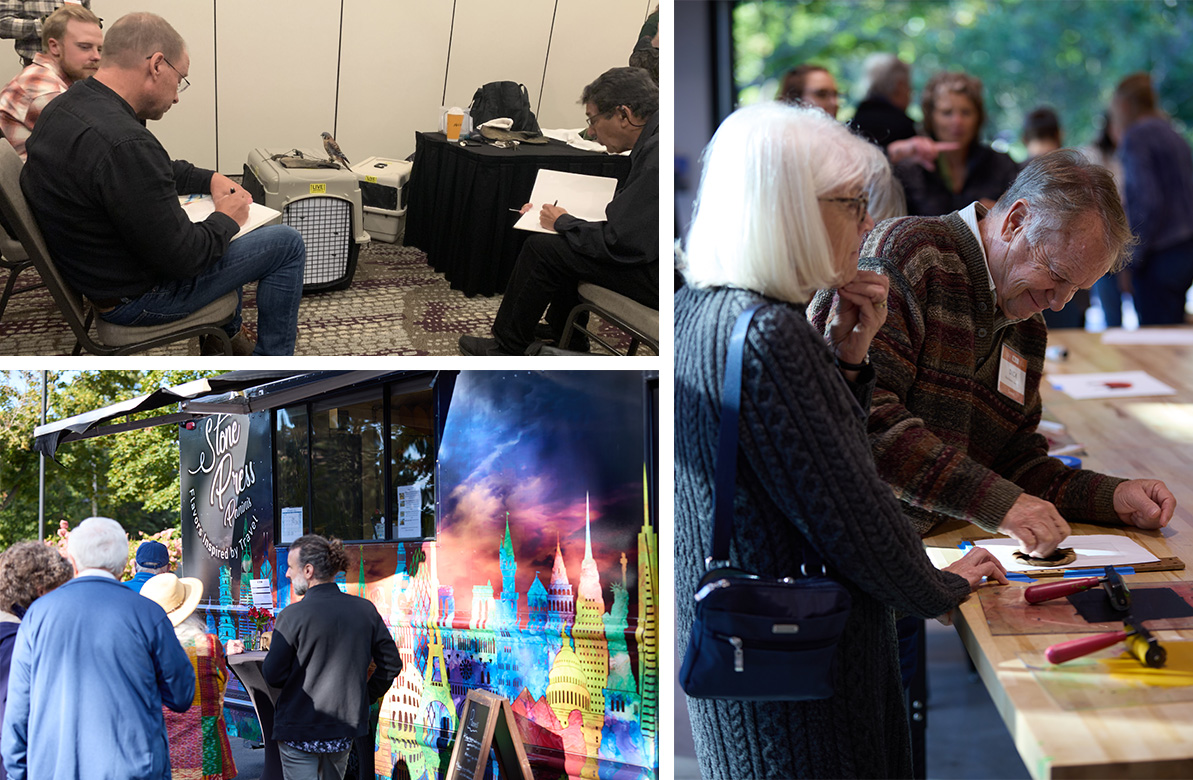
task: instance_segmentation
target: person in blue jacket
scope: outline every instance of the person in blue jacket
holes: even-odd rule
[[[27,611],[17,634],[10,670],[7,707],[0,744],[5,769],[12,780],[48,778],[154,780],[171,778],[169,755],[162,705],[181,713],[191,706],[195,689],[195,673],[163,608],[117,581],[127,562],[129,540],[120,525],[110,518],[94,517],[84,520],[68,537],[67,550],[77,574],[72,580],[35,601]]]
[[[127,587],[139,593],[146,582],[156,575],[170,572],[170,562],[168,548],[162,543],[152,540],[146,540],[138,546],[134,563],[134,575],[132,579],[122,583]]]

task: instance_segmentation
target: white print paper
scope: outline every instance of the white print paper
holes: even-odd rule
[[[283,507],[281,511],[280,543],[287,544],[295,540],[301,536],[303,532],[303,512],[302,507]]]
[[[401,540],[422,538],[422,499],[420,487],[414,485],[397,487],[398,508],[397,527],[397,539]]]
[[[589,221],[597,222],[606,220],[605,209],[615,193],[617,182],[615,178],[594,176],[543,169],[539,169],[530,200],[532,207],[515,222],[514,228],[553,235],[556,231],[542,227],[539,220],[540,211],[543,205],[552,204],[564,209],[572,216]]]
[[[195,194],[186,196],[179,196],[179,201],[188,217],[194,223],[204,222],[215,210],[213,199],[209,195]],[[280,220],[281,212],[258,203],[250,203],[248,220],[231,240],[235,240],[257,228]]]
[[[1174,389],[1143,371],[1126,371],[1120,372],[1081,374],[1053,374],[1045,376],[1045,380],[1055,388],[1078,400],[1099,399],[1118,397],[1142,397],[1172,395],[1176,393]]]
[[[253,579],[249,581],[253,606],[273,610],[273,598],[270,581],[267,579]]]
[[[1149,327],[1135,330],[1126,330],[1119,328],[1106,329],[1102,336],[1102,343],[1109,345],[1193,345],[1193,328],[1153,328]]]
[[[1071,535],[1057,546],[1073,548],[1077,556],[1074,562],[1063,567],[1043,567],[1026,564],[1013,557],[1020,544],[1014,539],[992,539],[976,541],[977,546],[985,548],[997,557],[1007,571],[1038,571],[1083,568],[1098,568],[1108,566],[1129,566],[1138,564],[1159,562],[1158,558],[1130,538],[1116,535]]]

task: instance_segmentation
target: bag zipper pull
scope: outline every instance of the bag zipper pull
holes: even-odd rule
[[[743,642],[741,638],[737,637],[729,637],[728,640],[733,646],[735,650],[734,655],[734,672],[744,672],[744,657]]]

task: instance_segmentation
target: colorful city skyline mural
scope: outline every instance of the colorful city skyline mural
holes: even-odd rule
[[[408,664],[382,705],[376,761],[377,775],[438,778],[445,768],[461,705],[469,689],[484,688],[511,699],[522,736],[532,754],[556,758],[561,775],[592,778],[652,776],[657,765],[657,538],[645,508],[642,376],[618,372],[586,373],[466,372],[458,378],[439,451],[440,520],[436,542],[398,549],[388,595],[369,582],[370,547],[362,547],[366,595],[384,604]]]
[[[390,626],[403,657],[404,669],[381,703],[375,758],[375,777],[438,780],[445,773],[463,702],[469,690],[481,687],[511,700],[522,738],[537,767],[549,766],[551,776],[597,779],[655,777],[657,770],[658,639],[657,634],[657,535],[647,508],[643,375],[635,372],[463,372],[458,376],[438,453],[440,518],[435,542],[348,545],[351,563],[341,587],[370,599]],[[279,607],[290,601],[283,548],[274,552]]]

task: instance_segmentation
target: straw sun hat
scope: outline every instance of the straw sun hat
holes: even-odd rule
[[[174,573],[164,573],[155,576],[146,581],[141,590],[141,594],[160,605],[166,612],[173,625],[177,626],[193,613],[202,596],[203,584],[199,578],[178,578]]]

